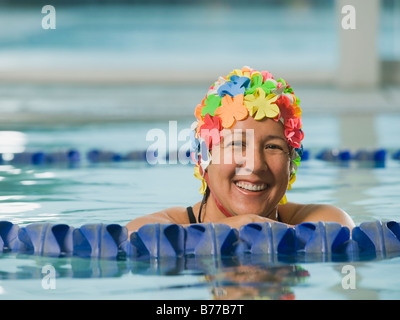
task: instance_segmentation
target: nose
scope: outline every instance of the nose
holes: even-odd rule
[[[236,175],[240,175],[261,174],[266,172],[268,169],[268,165],[265,156],[264,152],[258,148],[253,146],[247,148],[245,153],[240,160],[236,162],[238,166],[236,170]]]

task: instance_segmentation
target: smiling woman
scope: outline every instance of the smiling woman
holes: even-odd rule
[[[218,163],[211,162],[207,169],[206,174],[209,188],[213,193],[213,197],[218,199],[226,210],[233,215],[245,215],[249,213],[277,220],[278,218],[276,208],[279,203],[284,198],[290,177],[290,159],[289,147],[285,141],[281,124],[267,118],[257,121],[249,116],[246,120],[240,121],[234,125],[235,129],[242,129],[254,132],[253,139],[243,140],[239,137],[234,137],[233,144],[223,142],[213,148],[212,157],[220,157],[222,161]],[[226,149],[233,149],[233,153],[241,153],[244,158],[234,161],[226,161]],[[231,129],[223,129],[222,135],[230,136]],[[208,214],[206,210],[203,218],[207,218]],[[213,202],[211,200],[207,208],[211,207]]]
[[[302,153],[302,142],[304,135],[302,128],[300,101],[286,81],[282,79],[275,80],[269,72],[265,71],[260,72],[247,67],[235,70],[225,77],[220,77],[210,88],[202,102],[196,107],[195,114],[197,121],[192,125],[193,157],[197,162],[194,175],[202,182],[200,190],[203,200],[188,208],[179,207],[169,208],[134,220],[126,225],[131,233],[147,223],[172,223],[184,225],[194,223],[223,223],[235,228],[254,222],[277,222],[293,225],[305,222],[326,221],[337,222],[350,228],[355,227],[352,220],[342,209],[329,205],[300,204],[287,202],[285,194],[295,180]]]

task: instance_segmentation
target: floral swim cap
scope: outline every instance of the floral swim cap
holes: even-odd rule
[[[300,101],[286,81],[282,79],[275,80],[269,71],[258,71],[245,66],[241,69],[235,69],[225,77],[220,77],[209,89],[205,97],[195,110],[197,121],[193,123],[191,135],[193,151],[192,156],[196,163],[195,170],[195,177],[203,181],[200,190],[201,195],[205,193],[207,186],[204,176],[205,170],[211,161],[211,150],[213,145],[218,144],[221,139],[220,135],[210,134],[210,132],[219,132],[224,128],[229,129],[238,121],[246,119],[250,115],[256,120],[261,120],[265,118],[270,118],[283,124],[285,137],[289,146],[293,147],[291,154],[292,167],[288,190],[290,190],[292,184],[295,180],[303,149],[301,142],[304,137],[302,127]],[[286,195],[279,204],[287,203]]]

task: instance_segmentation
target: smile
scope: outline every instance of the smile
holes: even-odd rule
[[[255,192],[260,191],[267,189],[268,185],[266,184],[253,184],[248,182],[238,181],[239,182],[235,182],[235,185],[242,189]]]

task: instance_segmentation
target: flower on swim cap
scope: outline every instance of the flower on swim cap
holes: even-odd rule
[[[203,181],[200,191],[204,195],[206,188],[206,183],[203,176],[205,171],[211,160],[210,149],[221,141],[220,131],[224,128],[230,129],[238,121],[246,119],[249,115],[258,120],[270,118],[283,124],[286,141],[293,149],[291,158],[292,162],[292,170],[288,188],[290,190],[300,163],[303,148],[301,143],[304,137],[302,127],[300,101],[286,81],[282,79],[275,80],[269,71],[257,71],[248,67],[244,67],[240,69],[235,69],[225,77],[220,77],[209,89],[205,97],[195,110],[196,121],[192,126],[192,146],[197,146],[192,153],[192,157],[196,161],[195,176]],[[286,196],[282,199],[281,204],[286,203]]]

